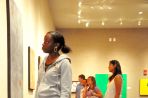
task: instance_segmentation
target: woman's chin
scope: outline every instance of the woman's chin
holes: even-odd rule
[[[44,53],[48,53],[46,50],[42,49]]]

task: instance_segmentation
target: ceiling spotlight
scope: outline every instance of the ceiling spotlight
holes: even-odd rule
[[[141,21],[138,21],[138,25],[140,26],[141,25]]]
[[[120,19],[120,25],[124,24],[122,23],[122,19],[120,17],[119,21]]]
[[[79,2],[78,6],[81,7],[82,3],[83,2]]]
[[[109,42],[113,41],[112,40],[112,38],[109,38]]]
[[[117,41],[116,40],[115,36],[113,39],[113,42]]]
[[[79,10],[78,13],[79,16],[81,14],[81,10]]]
[[[88,21],[85,25],[87,28],[89,26],[89,22]]]
[[[108,5],[108,9],[111,10],[112,8],[113,7],[109,7]]]
[[[81,22],[79,19],[78,21],[79,25]]]
[[[92,7],[91,5],[91,9],[94,9],[93,5]]]
[[[144,13],[141,11],[137,13],[140,15]]]
[[[102,24],[103,27],[104,25],[104,21],[103,20],[101,24]]]
[[[102,6],[98,7],[101,9],[99,10],[103,10],[103,7]]]
[[[121,20],[120,25],[122,25],[123,24]]]

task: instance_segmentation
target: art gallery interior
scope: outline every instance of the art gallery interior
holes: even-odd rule
[[[41,48],[42,46],[44,36],[48,31],[52,31],[56,30],[62,33],[64,36],[68,45],[71,47],[72,51],[69,55],[72,61],[72,81],[78,81],[78,75],[83,73],[86,77],[90,76],[94,76],[97,74],[110,74],[108,70],[108,65],[110,60],[115,59],[119,60],[121,64],[123,74],[126,74],[126,98],[148,98],[148,80],[145,88],[147,95],[140,95],[140,79],[148,79],[148,0],[0,0],[0,85],[1,83],[0,92],[0,98],[34,98],[35,94],[35,89],[33,90],[28,89],[29,81],[29,70],[28,66],[29,62],[28,55],[28,47],[30,47],[34,53],[34,58],[30,61],[34,63],[34,84],[35,86],[38,76],[38,64],[39,56],[41,61],[46,54],[43,53]],[[75,98],[75,93],[71,93],[72,98]]]

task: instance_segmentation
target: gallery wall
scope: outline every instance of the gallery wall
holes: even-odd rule
[[[15,98],[34,98],[34,96],[35,90],[29,90],[28,87],[29,82],[28,77],[28,47],[29,47],[33,50],[35,54],[34,59],[30,62],[34,62],[35,63],[34,72],[35,80],[34,84],[36,85],[37,78],[38,74],[38,56],[39,56],[43,57],[44,55],[41,49],[44,36],[45,35],[47,31],[54,30],[54,26],[52,20],[52,18],[50,14],[50,10],[48,4],[48,0],[20,0],[11,0],[12,3],[13,1],[16,9],[15,14],[16,16],[14,21],[15,21],[17,26],[15,29],[19,30],[18,29],[22,28],[22,31],[21,31],[16,34],[20,36],[17,37],[16,35],[12,41],[12,42],[16,40],[23,47],[19,47],[17,46],[18,49],[22,51],[22,55],[19,55],[18,60],[22,59],[22,64],[18,67],[22,69],[21,73],[19,69],[15,67],[12,67],[10,68],[14,70],[12,71],[18,70],[16,71],[18,74],[22,74],[22,80],[16,79],[16,84],[13,84],[13,86],[18,85],[22,86],[21,87],[21,89],[17,95],[15,90],[14,90],[11,97],[14,98],[13,96],[14,94]],[[14,53],[14,56],[17,56],[18,52],[12,52],[12,54]],[[16,63],[14,64],[19,64],[18,61],[13,61]],[[18,76],[17,74],[15,77],[17,76],[17,78],[19,77]],[[11,47],[11,48],[15,46],[15,45]],[[11,7],[14,8],[14,6]],[[18,90],[17,87],[16,90]],[[19,20],[21,21],[16,21]],[[18,71],[20,72],[17,72]]]
[[[6,14],[6,0],[0,0],[0,85],[1,83],[0,92],[0,98],[7,98],[7,21],[6,17],[7,19]]]
[[[147,96],[140,96],[139,93],[139,80],[142,78],[148,78],[148,76],[143,76],[143,70],[146,69],[148,70],[148,44],[147,46],[148,39],[148,35],[147,33],[148,29],[59,29],[64,35],[66,38],[67,44],[72,48],[72,52],[70,56],[72,60],[73,82],[74,81],[78,80],[78,74],[83,74],[87,76],[85,77],[91,76],[89,75],[95,76],[96,72],[98,74],[106,74],[106,73],[110,74],[108,71],[108,65],[110,60],[115,59],[119,60],[121,64],[122,70],[124,74],[127,74],[127,98],[147,98]],[[74,98],[74,94],[73,97]]]

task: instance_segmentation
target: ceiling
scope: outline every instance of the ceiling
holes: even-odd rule
[[[55,26],[57,28],[147,28],[148,26],[148,0],[49,0],[49,4]]]

